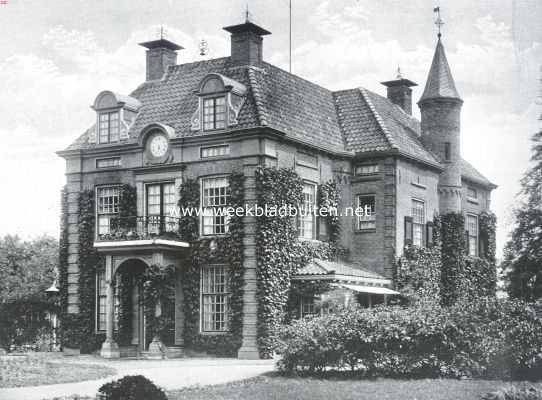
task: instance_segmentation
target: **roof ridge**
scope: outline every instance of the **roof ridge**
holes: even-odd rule
[[[178,69],[196,64],[204,64],[214,62],[222,61],[231,58],[228,56],[224,56],[226,57],[222,57],[204,60],[200,60],[184,63],[173,65],[168,67],[168,70],[174,71]]]
[[[389,145],[394,149],[398,149],[398,146],[384,122],[382,118],[377,111],[376,108],[369,97],[366,89],[362,87],[359,87],[358,90],[360,92],[363,99],[366,103],[376,120],[378,125],[382,131]]]
[[[252,67],[248,67],[247,70],[250,85],[255,104],[258,120],[261,126],[267,126],[268,124],[266,112],[265,108],[264,103],[261,97],[260,90],[257,79],[255,75],[256,70]]]

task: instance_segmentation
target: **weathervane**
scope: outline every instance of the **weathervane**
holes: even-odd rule
[[[247,0],[246,7],[246,8],[243,14],[244,14],[245,20],[246,23],[250,22],[251,16],[251,14],[249,10],[249,5]]]
[[[403,79],[402,73],[400,67],[401,66],[398,66],[397,71],[396,79]]]
[[[162,40],[166,38],[167,38],[167,30],[165,29],[164,28],[162,24],[159,29],[160,40]]]
[[[440,7],[438,6],[436,7],[435,7],[433,11],[437,14],[437,17],[435,21],[435,24],[438,28],[438,38],[440,39],[442,35],[441,30],[444,23],[441,17],[440,12]]]
[[[203,38],[202,38],[199,44],[200,55],[202,56],[206,56],[207,55],[209,50],[208,46],[208,42]]]

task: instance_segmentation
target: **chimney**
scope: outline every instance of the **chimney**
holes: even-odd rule
[[[256,65],[262,62],[263,58],[262,49],[263,36],[271,34],[272,33],[258,26],[251,22],[247,21],[247,22],[237,25],[225,27],[223,29],[231,33],[231,59],[233,63],[240,65]]]
[[[162,38],[157,40],[140,43],[140,45],[148,49],[146,52],[146,81],[161,79],[169,66],[177,65],[177,51],[184,48],[168,40]]]
[[[412,91],[411,87],[417,86],[417,84],[407,79],[404,79],[401,74],[399,68],[396,80],[381,82],[387,89],[387,98],[393,103],[397,105],[403,109],[408,115],[412,115]]]

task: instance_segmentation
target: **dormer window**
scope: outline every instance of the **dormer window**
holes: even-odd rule
[[[226,125],[226,105],[225,96],[221,96],[219,97],[207,98],[203,99],[203,120],[204,130],[224,129]]]
[[[247,88],[244,85],[220,74],[213,73],[206,76],[200,83],[198,89],[194,92],[198,98],[198,103],[197,108],[191,118],[191,129],[194,131],[209,131],[225,129],[238,124],[238,116],[245,101]]]
[[[117,143],[129,138],[129,130],[137,117],[141,104],[137,99],[127,96],[120,95],[109,91],[102,91],[96,98],[94,103],[91,107],[96,111],[96,125],[89,132],[89,143],[107,144],[112,143]]]
[[[119,114],[118,110],[113,112],[105,112],[99,114],[99,143],[113,143],[119,141]]]

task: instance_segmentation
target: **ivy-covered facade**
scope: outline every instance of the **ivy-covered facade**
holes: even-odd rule
[[[385,83],[387,98],[362,88],[333,92],[275,67],[262,60],[263,37],[270,32],[250,22],[225,28],[232,40],[232,56],[176,65],[177,53],[181,47],[164,38],[140,44],[147,49],[146,81],[128,96],[108,91],[99,92],[92,106],[97,122],[59,155],[66,160],[66,185],[63,191],[60,257],[61,323],[63,348],[84,352],[98,352],[104,357],[141,356],[153,358],[203,354],[249,358],[273,357],[276,328],[289,320],[354,305],[368,307],[389,301],[437,298],[448,304],[461,295],[494,294],[495,248],[495,220],[489,209],[491,193],[495,186],[459,155],[459,115],[462,102],[455,89],[440,38],[420,106],[422,113],[421,124],[411,116],[413,82],[401,77]]]

